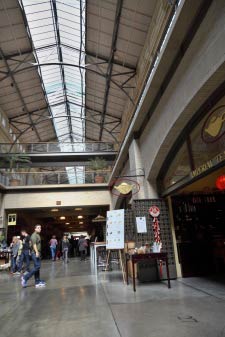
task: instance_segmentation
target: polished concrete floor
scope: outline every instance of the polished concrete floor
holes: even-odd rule
[[[100,272],[98,276],[92,274],[89,261],[81,262],[76,259],[71,259],[69,265],[64,265],[61,261],[53,262],[42,261],[42,278],[46,280],[47,284],[46,288],[34,288],[33,281],[29,283],[29,288],[22,289],[20,283],[20,277],[10,275],[5,272],[0,272],[0,337],[57,337],[122,337],[193,337],[225,337],[225,284],[214,279],[191,278],[172,281],[172,288],[168,289],[165,283],[141,284],[137,286],[137,292],[133,293],[132,286],[123,285],[119,271]]]

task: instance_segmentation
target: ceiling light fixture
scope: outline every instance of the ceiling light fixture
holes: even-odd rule
[[[77,219],[78,218],[79,219],[83,219],[83,216],[82,215],[78,215]]]
[[[56,212],[60,211],[56,208],[54,208],[50,210],[52,211],[50,212]]]
[[[92,222],[105,222],[106,220],[107,219],[103,216],[101,216],[100,214],[98,215],[93,219],[92,218]]]
[[[68,225],[71,223],[67,222],[64,224]]]
[[[81,221],[80,220],[79,224],[83,224],[85,222]]]
[[[75,208],[75,211],[81,211],[83,209],[81,208]]]
[[[65,220],[65,216],[60,216],[60,220]]]

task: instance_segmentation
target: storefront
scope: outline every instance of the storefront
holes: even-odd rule
[[[188,127],[183,131],[182,136],[173,149],[170,154],[170,161],[167,161],[167,169],[164,165],[164,174],[161,170],[160,183],[161,193],[164,197],[169,196],[171,200],[174,225],[178,258],[181,268],[182,277],[215,274],[222,274],[225,270],[225,96],[213,106],[196,118],[192,124],[192,128]]]

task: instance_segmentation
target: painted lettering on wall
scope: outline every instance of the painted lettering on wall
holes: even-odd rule
[[[224,160],[225,160],[225,151],[219,154],[211,160],[208,161],[197,168],[191,172],[191,177],[193,178],[201,174],[211,168],[215,166]]]
[[[202,165],[196,169],[192,171],[192,177],[195,177],[206,171],[213,166],[213,164],[211,160],[207,162]]]

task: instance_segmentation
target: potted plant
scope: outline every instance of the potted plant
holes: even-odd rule
[[[95,183],[103,183],[104,181],[104,176],[102,175],[102,171],[107,168],[107,161],[103,158],[97,157],[93,159],[92,159],[89,161],[90,163],[89,167],[94,171],[96,172],[95,179]]]
[[[31,163],[30,157],[25,154],[11,154],[4,158],[4,161],[7,166],[9,166],[10,180],[9,179],[11,187],[12,186],[16,186],[20,185],[20,181],[19,170],[20,165],[24,168],[26,165]]]

